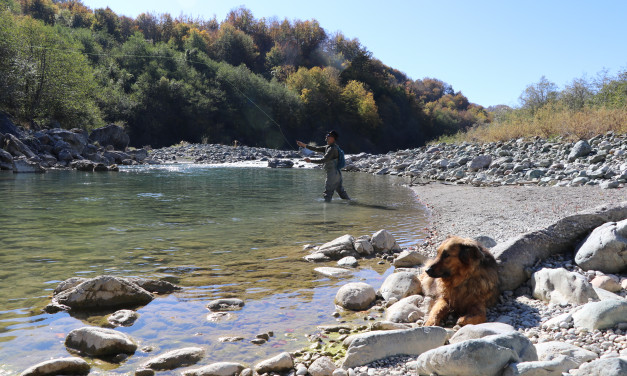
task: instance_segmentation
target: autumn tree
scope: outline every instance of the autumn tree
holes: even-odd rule
[[[224,61],[232,65],[239,66],[237,65],[244,64],[250,68],[252,68],[258,53],[252,38],[229,23],[223,23],[221,26],[216,38],[210,48],[210,52],[211,56],[220,61]]]
[[[534,113],[540,108],[551,101],[557,100],[558,92],[556,83],[551,82],[544,76],[542,76],[539,82],[528,86],[523,92],[519,98],[523,108],[528,110],[532,113]]]

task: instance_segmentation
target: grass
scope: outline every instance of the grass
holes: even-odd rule
[[[466,131],[453,135],[441,137],[432,143],[455,143],[468,142],[483,143],[504,141],[521,138],[539,137],[549,139],[560,137],[566,140],[574,141],[588,138],[611,131],[621,134],[627,134],[627,106],[620,108],[587,108],[577,111],[570,110],[553,106],[545,106],[532,114],[523,110],[514,110],[499,117],[491,123],[476,125]]]

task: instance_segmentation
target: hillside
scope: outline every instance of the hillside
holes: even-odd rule
[[[247,145],[291,149],[295,139],[322,140],[323,132],[332,128],[340,132],[342,146],[349,152],[381,152],[423,145],[427,141],[443,135],[453,134],[474,124],[490,122],[488,112],[442,81],[433,78],[413,79],[381,62],[356,39],[349,39],[340,33],[330,34],[316,20],[258,19],[246,8],[233,9],[223,21],[144,13],[134,18],[117,15],[110,9],[89,9],[81,1],[21,0],[0,0],[0,109],[9,113],[22,125],[31,128],[52,127],[92,129],[110,122],[125,126],[134,146],[168,146],[181,141],[230,144],[235,140]]]

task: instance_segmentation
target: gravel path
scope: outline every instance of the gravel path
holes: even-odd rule
[[[437,244],[449,235],[455,235],[472,238],[480,236],[489,236],[497,242],[501,242],[524,233],[544,228],[569,215],[599,206],[616,204],[627,200],[627,189],[602,190],[598,186],[564,187],[515,186],[487,187],[475,187],[467,185],[446,184],[433,182],[422,186],[413,186],[418,199],[430,210],[432,226],[432,243]]]

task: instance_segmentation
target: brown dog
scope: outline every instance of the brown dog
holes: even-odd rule
[[[438,247],[438,253],[436,259],[420,277],[425,295],[432,295],[436,300],[424,325],[429,326],[438,325],[451,311],[459,315],[457,325],[478,324],[486,321],[486,307],[495,303],[499,294],[497,266],[495,259],[487,250],[474,240],[454,236],[447,239]]]

